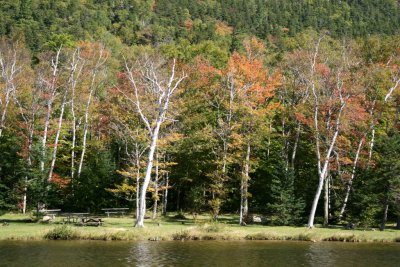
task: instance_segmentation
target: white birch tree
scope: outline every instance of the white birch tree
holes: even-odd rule
[[[126,75],[129,81],[131,93],[121,91],[124,95],[135,107],[148,133],[150,139],[147,159],[146,170],[143,182],[140,188],[140,195],[138,215],[135,225],[137,227],[144,227],[144,219],[146,211],[146,194],[151,178],[155,153],[160,132],[161,127],[167,117],[172,98],[182,81],[187,77],[184,73],[177,75],[176,70],[176,62],[174,59],[171,65],[159,58],[145,55],[143,59],[137,60],[135,64],[131,66],[127,61],[125,64]]]

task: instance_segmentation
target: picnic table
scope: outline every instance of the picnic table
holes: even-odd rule
[[[103,221],[104,222],[101,218],[95,217],[88,217],[87,219],[83,218],[81,222],[80,223],[81,225],[90,226],[98,226],[102,225]]]
[[[128,209],[130,208],[103,208],[102,210],[106,213],[109,218],[110,216],[110,214],[116,214],[120,213],[121,215],[125,215],[126,211],[130,210]]]
[[[87,220],[89,213],[65,213],[62,215],[66,218],[63,219],[64,222],[69,223],[76,223],[81,222]]]

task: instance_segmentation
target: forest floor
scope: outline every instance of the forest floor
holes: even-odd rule
[[[133,228],[134,221],[133,217],[117,217],[103,218],[103,223],[100,227],[64,224],[63,217],[58,217],[51,223],[44,223],[36,220],[33,216],[9,213],[0,216],[0,240],[32,240],[55,239],[90,240],[150,240],[154,241],[165,240],[292,240],[316,242],[321,241],[366,242],[400,242],[400,231],[389,225],[385,231],[371,228],[361,228],[353,230],[347,230],[341,225],[326,227],[317,226],[312,229],[308,229],[304,226],[300,227],[280,226],[267,226],[259,224],[252,224],[244,227],[238,225],[238,216],[230,215],[219,216],[219,222],[211,222],[208,215],[199,216],[195,219],[187,214],[185,219],[178,218],[173,214],[156,220],[146,219],[144,229]]]

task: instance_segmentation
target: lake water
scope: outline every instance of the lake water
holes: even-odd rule
[[[228,266],[232,267],[241,266],[249,267],[254,266],[321,266],[325,267],[332,266],[400,266],[400,244],[396,243],[386,244],[364,244],[325,242],[314,243],[306,242],[246,241],[190,241],[182,242],[176,241],[164,242],[80,241],[0,241],[0,266],[37,266],[42,267],[75,266]]]

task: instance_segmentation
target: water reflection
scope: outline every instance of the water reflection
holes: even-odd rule
[[[142,267],[155,266],[241,266],[249,267],[254,266],[364,266],[399,266],[400,258],[400,244],[355,244],[326,242],[322,243],[294,242],[248,241],[207,241],[179,242],[175,241],[167,242],[111,242],[85,241],[81,242],[75,241],[39,241],[33,242],[0,241],[0,266],[12,267],[17,266],[38,266],[42,267],[73,266],[138,266]]]
[[[309,247],[308,253],[305,255],[307,256],[309,265],[315,267],[313,266],[318,267],[322,266],[326,267],[337,266],[333,251],[335,249],[331,246],[324,246],[323,244],[319,243],[312,243]]]
[[[133,266],[144,267],[151,266],[151,263],[155,261],[154,260],[158,258],[159,254],[157,250],[157,246],[152,245],[148,242],[137,242],[139,243],[134,243],[131,247],[129,252],[129,256],[126,258],[126,262],[129,266]]]

